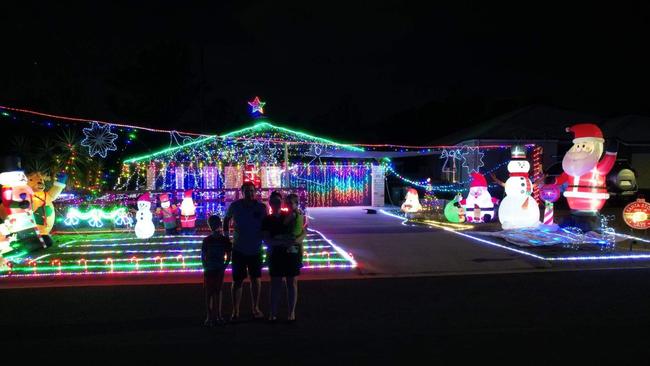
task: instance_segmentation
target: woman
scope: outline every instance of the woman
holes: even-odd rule
[[[282,212],[282,197],[280,193],[274,191],[269,198],[269,204],[271,208],[271,214],[266,217],[261,225],[265,241],[269,250],[269,270],[271,278],[271,306],[269,318],[270,323],[277,321],[277,314],[282,288],[283,279],[286,279],[288,303],[288,322],[295,322],[295,310],[297,302],[297,277],[300,273],[302,246],[302,242],[306,235],[302,223],[304,219],[298,207],[298,197],[294,194],[288,195],[286,199],[287,207],[287,212]]]

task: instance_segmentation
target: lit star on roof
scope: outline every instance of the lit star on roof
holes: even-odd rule
[[[253,100],[248,102],[248,105],[251,106],[251,113],[254,114],[264,114],[264,109],[263,109],[266,103],[266,102],[261,101],[257,95]]]

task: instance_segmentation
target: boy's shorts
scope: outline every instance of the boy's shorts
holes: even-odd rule
[[[204,287],[206,291],[209,291],[218,289],[222,286],[224,277],[224,269],[220,270],[208,270],[204,271]]]
[[[232,256],[232,271],[233,281],[241,281],[250,275],[251,279],[261,277],[262,267],[262,253],[251,255],[245,255],[233,249]]]

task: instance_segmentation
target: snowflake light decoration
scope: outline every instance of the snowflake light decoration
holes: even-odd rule
[[[114,142],[118,137],[118,135],[110,131],[111,126],[107,124],[101,125],[96,122],[92,122],[91,127],[83,129],[83,132],[86,137],[81,141],[81,145],[89,148],[89,155],[92,157],[99,154],[102,158],[106,157],[108,151],[116,151],[117,148]]]
[[[485,154],[480,151],[478,147],[468,147],[465,153],[461,153],[463,162],[462,166],[466,168],[470,174],[474,172],[478,173],[480,168],[484,166],[483,158]],[[470,166],[468,157],[473,155],[475,159],[473,166]]]

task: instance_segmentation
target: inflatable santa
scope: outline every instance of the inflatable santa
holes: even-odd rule
[[[605,181],[607,175],[615,164],[617,154],[616,149],[613,145],[609,146],[605,155],[601,160],[604,150],[604,140],[602,132],[596,124],[584,123],[568,127],[565,131],[574,133],[573,145],[565,155],[562,162],[564,172],[555,182],[560,185],[567,185],[563,195],[567,198],[568,203],[573,215],[595,216],[604,205],[609,196],[607,192]]]
[[[460,201],[460,203],[468,214],[467,219],[468,222],[478,223],[491,221],[494,217],[494,206],[498,201],[496,198],[492,197],[488,190],[487,182],[483,175],[472,171],[472,180],[467,198]]]
[[[196,206],[193,201],[192,196],[192,190],[188,190],[184,192],[184,197],[181,203],[180,211],[181,215],[181,226],[183,234],[192,234],[195,232],[196,218]]]
[[[421,211],[422,207],[419,201],[419,196],[417,190],[413,188],[408,188],[406,195],[405,200],[401,206],[401,210],[406,213],[413,213]]]

